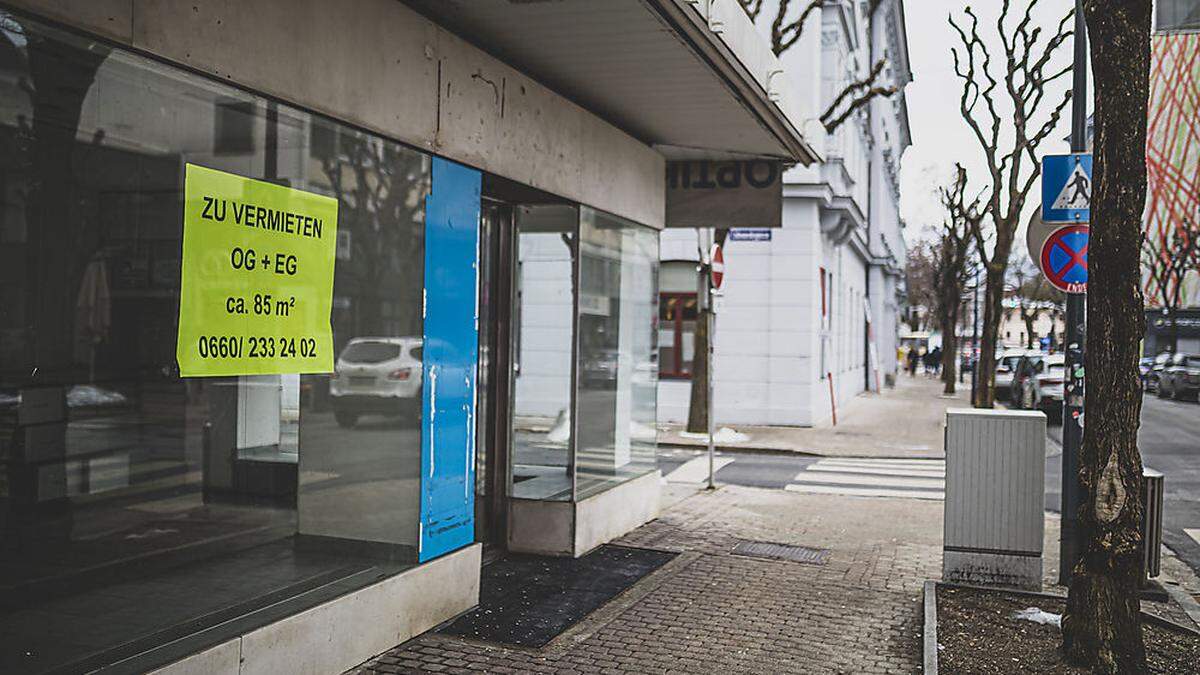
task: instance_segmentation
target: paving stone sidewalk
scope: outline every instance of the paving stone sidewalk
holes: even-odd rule
[[[942,397],[942,384],[935,378],[922,375],[912,376],[901,374],[894,388],[886,388],[882,394],[865,393],[855,397],[838,412],[839,423],[835,426],[827,422],[811,427],[724,425],[750,438],[746,441],[717,443],[721,451],[770,451],[841,457],[940,458],[944,456],[941,440],[946,408],[968,407],[965,387],[953,397]],[[681,425],[668,425],[659,430],[658,443],[664,446],[704,447],[706,438],[684,433]]]
[[[938,501],[817,494],[728,486],[710,492],[679,484],[663,485],[663,515],[622,538],[616,544],[680,552],[679,556],[540,649],[515,648],[429,633],[396,647],[355,669],[355,673],[451,672],[530,673],[920,673],[923,581],[940,578],[943,503]],[[795,430],[840,440],[842,450],[880,444],[928,446],[904,456],[942,455],[941,428],[945,408],[966,405],[962,399],[941,399],[936,381],[904,380],[890,395],[857,398],[860,414],[836,428]],[[744,541],[763,541],[829,549],[824,565],[758,559],[733,554],[733,547]],[[1044,579],[1047,592],[1066,592],[1056,586],[1059,516],[1045,515]],[[1163,570],[1184,588],[1200,585],[1188,569],[1167,552]],[[1190,619],[1175,603],[1143,603],[1143,608],[1184,624]]]
[[[711,492],[669,486],[677,500],[661,517],[618,540],[618,544],[680,552],[678,557],[540,649],[515,648],[429,633],[398,646],[351,671],[357,674],[432,672],[463,673],[919,673],[921,669],[921,588],[925,579],[940,578],[942,511],[941,502],[805,494],[730,486]],[[733,546],[748,539],[829,549],[825,565],[756,559],[733,554]],[[1058,517],[1048,513],[1046,521],[1044,578],[1048,592],[1065,593],[1056,586]],[[1183,624],[1189,619],[1174,603],[1143,603],[1144,608]]]
[[[916,501],[804,495],[750,488],[725,487],[713,492],[698,492],[676,504],[659,519],[627,535],[616,543],[681,552],[679,557],[540,650],[509,648],[429,633],[381,655],[356,670],[362,673],[448,672],[643,673],[912,673],[920,671],[920,584],[936,572],[940,563],[940,505]],[[827,564],[817,565],[757,559],[731,554],[732,547],[742,540],[763,540],[831,549]]]

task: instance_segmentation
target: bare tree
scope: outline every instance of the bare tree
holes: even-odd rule
[[[909,308],[910,324],[914,330],[926,330],[937,310],[938,298],[936,272],[938,246],[937,242],[921,241],[913,244],[906,250],[906,261],[904,269],[906,302]]]
[[[1061,291],[1055,289],[1029,258],[1025,257],[1012,271],[1012,286],[1009,292],[1010,297],[1016,304],[1015,308],[1025,327],[1025,348],[1034,349],[1037,336],[1035,330],[1035,322],[1045,314],[1056,315],[1057,309],[1065,300]]]
[[[843,123],[877,96],[890,96],[899,91],[897,87],[878,84],[888,62],[884,57],[875,62],[867,75],[849,84],[836,96],[818,118],[828,133],[832,133]],[[797,13],[793,11],[792,0],[779,0],[775,8],[775,14],[770,23],[770,41],[773,52],[778,56],[796,44],[802,35],[804,27],[811,14],[825,5],[825,0],[811,0]],[[738,0],[752,20],[757,20],[764,10],[764,0]],[[871,0],[868,6],[867,19],[872,20],[881,0]]]
[[[1183,302],[1183,290],[1185,278],[1189,272],[1200,268],[1200,224],[1185,220],[1162,240],[1146,237],[1142,247],[1142,261],[1151,277],[1151,286],[1166,313],[1169,326],[1170,347],[1173,352],[1177,347],[1176,313]]]
[[[1140,529],[1142,518],[1142,465],[1137,444],[1141,399],[1137,364],[1144,327],[1139,261],[1146,190],[1145,152],[1149,83],[1151,3],[1122,0],[1086,0],[1085,12],[1092,50],[1091,61],[1095,82],[1095,175],[1091,211],[1085,367],[1087,380],[1085,395],[1086,423],[1079,458],[1079,478],[1082,489],[1077,525],[1081,544],[1080,558],[1072,570],[1067,608],[1063,623],[1064,649],[1068,659],[1097,673],[1147,673],[1139,603],[1139,587],[1143,548]]]
[[[974,228],[977,252],[984,265],[986,281],[978,379],[980,384],[973,404],[990,409],[994,402],[995,355],[1008,265],[1017,229],[1029,194],[1041,175],[1037,151],[1041,143],[1053,133],[1070,98],[1069,89],[1059,102],[1050,104],[1046,115],[1039,114],[1047,104],[1047,87],[1071,71],[1070,66],[1048,72],[1053,57],[1072,32],[1066,27],[1074,12],[1064,15],[1051,36],[1043,40],[1041,27],[1032,26],[1032,13],[1040,0],[1028,0],[1021,18],[1013,25],[1010,20],[1011,0],[1004,0],[994,29],[1002,51],[999,65],[994,63],[993,48],[981,35],[979,18],[969,6],[959,19],[948,18],[961,43],[951,49],[956,74],[963,82],[959,108],[985,156],[991,195],[986,205],[993,236],[991,251],[987,250],[982,226]]]
[[[984,217],[982,192],[969,200],[967,196],[967,171],[960,165],[956,165],[955,179],[951,185],[940,189],[940,198],[947,211],[948,218],[944,223],[939,243],[936,270],[937,286],[939,295],[938,308],[939,323],[942,336],[942,374],[945,394],[955,394],[958,347],[957,342],[957,329],[964,290],[968,275],[973,232]]]

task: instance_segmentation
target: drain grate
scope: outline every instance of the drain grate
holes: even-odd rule
[[[825,565],[828,561],[830,550],[758,541],[744,541],[739,543],[734,547],[732,552],[737,555],[795,562],[817,565]]]

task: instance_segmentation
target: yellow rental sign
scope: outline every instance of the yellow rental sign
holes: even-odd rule
[[[182,266],[177,351],[181,377],[330,372],[334,369],[330,319],[335,258],[338,203],[336,199],[190,164],[186,165]]]

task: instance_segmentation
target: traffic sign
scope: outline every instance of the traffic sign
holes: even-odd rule
[[[1048,222],[1059,222],[1080,223],[1089,221],[1092,189],[1092,155],[1087,152],[1062,155],[1047,155],[1042,158],[1042,219]]]
[[[1029,257],[1034,263],[1040,265],[1040,258],[1043,246],[1048,238],[1056,231],[1062,227],[1062,223],[1048,223],[1041,218],[1040,211],[1035,211],[1030,218],[1026,231],[1027,248]]]
[[[1089,227],[1085,224],[1063,226],[1048,237],[1043,245],[1039,261],[1040,267],[1052,285],[1067,293],[1086,293],[1088,270],[1087,258],[1089,234]]]
[[[722,286],[724,275],[724,267],[723,252],[720,244],[713,244],[710,254],[711,282],[713,290],[719,290]]]

